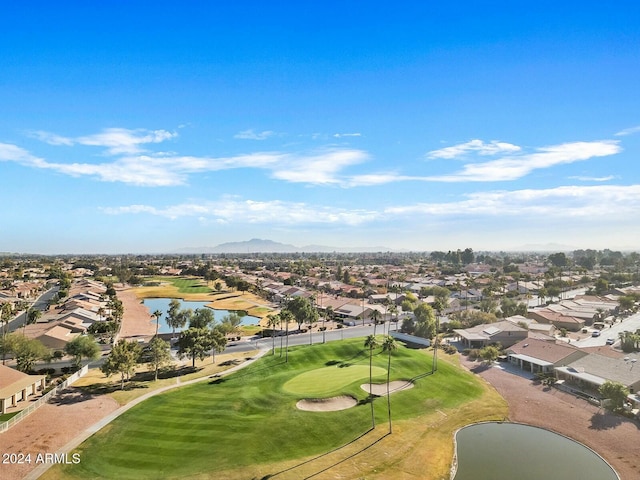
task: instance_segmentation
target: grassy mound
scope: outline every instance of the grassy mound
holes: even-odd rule
[[[78,451],[81,457],[80,464],[55,467],[44,478],[266,478],[292,462],[327,452],[343,445],[355,444],[371,427],[371,412],[366,393],[360,388],[361,374],[349,384],[345,379],[327,390],[359,399],[359,405],[347,410],[319,414],[295,409],[301,395],[287,391],[286,384],[305,375],[316,375],[325,368],[333,368],[337,371],[365,367],[368,375],[368,351],[363,348],[363,339],[292,348],[288,364],[278,354],[267,357],[230,376],[181,388],[152,398],[133,408],[81,445]],[[393,400],[393,419],[405,430],[412,419],[461,411],[486,392],[486,387],[474,376],[445,361],[440,361],[436,375],[423,375],[431,370],[431,357],[424,352],[401,347],[392,356],[391,379],[414,379],[415,388],[395,394]],[[377,425],[384,425],[387,420],[387,402],[380,399],[374,402]],[[378,372],[386,370],[387,356],[376,349],[373,360]],[[395,442],[402,440],[402,432],[388,437]],[[335,366],[347,361],[351,367],[340,369]],[[293,472],[291,477],[281,475],[277,478],[298,478],[299,472]],[[381,432],[385,427],[381,426],[373,432]]]

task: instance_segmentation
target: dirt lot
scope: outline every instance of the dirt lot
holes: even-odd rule
[[[478,363],[462,361],[461,363],[472,370],[477,370],[479,375],[493,385],[509,404],[509,420],[542,427],[568,436],[590,447],[606,459],[616,470],[623,480],[634,480],[640,478],[640,424],[636,422],[617,415],[613,415],[583,400],[553,388],[545,387],[523,377],[506,372],[497,368],[478,369]]]

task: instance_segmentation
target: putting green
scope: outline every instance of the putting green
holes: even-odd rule
[[[283,385],[283,389],[288,392],[299,395],[312,396],[322,396],[334,394],[341,389],[354,382],[369,378],[369,365],[351,365],[342,367],[336,366],[326,367],[309,371],[296,376]],[[373,365],[372,372],[373,378],[386,375],[386,369]]]

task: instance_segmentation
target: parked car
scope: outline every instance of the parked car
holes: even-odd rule
[[[606,340],[606,344],[609,345],[613,345],[615,342],[615,338],[609,338]]]
[[[602,334],[601,333],[600,331],[593,331],[591,335],[593,336],[591,337],[598,337]]]

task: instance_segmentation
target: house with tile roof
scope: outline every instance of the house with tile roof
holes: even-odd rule
[[[551,342],[533,338],[528,338],[513,345],[506,350],[507,357],[509,362],[528,372],[535,373],[553,373],[554,369],[560,366],[565,366],[576,360],[588,355],[588,353],[575,347],[563,342]]]
[[[36,395],[45,388],[46,376],[42,375],[29,375],[4,365],[0,365],[0,414],[6,414],[9,408],[19,407],[19,402],[26,402],[29,396]]]
[[[506,320],[493,323],[479,325],[465,329],[454,329],[454,331],[460,338],[463,343],[470,348],[481,348],[493,344],[499,343],[504,348],[509,347],[522,340],[527,338],[529,330]]]

